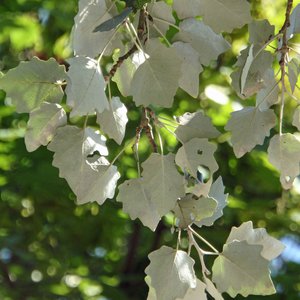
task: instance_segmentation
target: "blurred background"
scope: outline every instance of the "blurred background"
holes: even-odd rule
[[[105,300],[127,299],[138,300],[147,298],[147,287],[144,281],[144,269],[149,263],[147,254],[163,245],[176,246],[176,237],[171,235],[169,218],[163,219],[155,233],[143,227],[138,220],[132,221],[122,212],[120,204],[108,199],[102,207],[96,204],[76,205],[75,198],[64,179],[58,178],[58,170],[51,166],[52,154],[43,147],[32,153],[27,153],[23,139],[28,115],[17,114],[0,89],[0,300],[78,299]],[[239,160],[235,158],[229,142],[229,136],[223,129],[232,111],[255,102],[253,98],[242,102],[230,87],[230,74],[238,53],[248,42],[247,28],[245,27],[225,36],[232,44],[232,49],[209,66],[200,76],[200,96],[195,100],[179,89],[172,109],[156,111],[161,115],[172,116],[201,109],[212,118],[213,122],[223,134],[218,140],[218,150],[216,156],[220,168],[216,176],[222,175],[226,190],[230,194],[228,207],[224,210],[224,216],[211,227],[198,229],[202,236],[206,237],[220,251],[232,226],[238,226],[245,221],[252,220],[255,227],[265,227],[270,234],[285,243],[286,251],[271,264],[273,278],[278,294],[266,297],[252,296],[247,299],[284,300],[300,300],[300,180],[296,180],[293,190],[282,192],[278,173],[268,161],[266,151],[269,140]],[[53,56],[62,64],[72,55],[69,45],[69,39],[74,17],[77,12],[77,0],[0,0],[0,69],[4,74],[9,69],[17,66],[20,60],[26,60],[35,55],[45,60]],[[252,15],[259,19],[267,18],[279,30],[283,23],[286,1],[252,0]],[[124,180],[136,176],[136,164],[130,150],[118,160],[118,166]],[[139,120],[139,112],[130,99],[123,99],[129,110],[129,122],[126,137],[132,137]],[[290,124],[295,103],[287,103],[285,114],[284,130],[292,132],[297,130]],[[143,160],[149,155],[150,147],[143,138],[140,149]],[[163,132],[167,149],[171,150],[178,146]],[[113,157],[121,148],[112,141],[108,142]],[[300,2],[294,0],[294,6]],[[113,94],[118,95],[114,87]]]

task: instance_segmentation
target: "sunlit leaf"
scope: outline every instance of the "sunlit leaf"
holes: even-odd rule
[[[31,111],[27,127],[26,133],[24,138],[27,151],[31,152],[37,149],[41,145],[47,145],[52,139],[55,134],[57,127],[64,126],[67,122],[67,118],[66,113],[62,107],[57,104],[53,104],[45,102],[41,104],[41,106],[32,111]]]
[[[60,84],[67,78],[65,67],[58,64],[55,59],[51,58],[45,62],[34,56],[31,61],[22,62],[15,68],[8,71],[0,80],[0,89],[5,90],[7,97],[10,97],[12,102],[16,107],[16,111],[20,113],[27,113],[36,108],[43,102],[60,103],[63,97],[63,92]]]
[[[273,136],[270,142],[268,150],[269,161],[280,171],[280,181],[283,188],[287,189],[291,188],[294,180],[300,173],[299,165],[300,161],[300,140],[298,136],[289,133]]]
[[[184,297],[189,288],[196,288],[196,279],[193,267],[195,261],[190,257],[188,256],[186,252],[180,250],[176,251],[177,250],[164,246],[161,247],[161,248],[149,254],[150,263],[144,272],[151,277],[151,285],[155,290],[157,299],[172,300]]]

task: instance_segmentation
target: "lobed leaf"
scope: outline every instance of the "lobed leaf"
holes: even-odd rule
[[[61,86],[61,84],[67,77],[64,66],[58,64],[55,59],[51,58],[45,62],[34,56],[31,61],[21,62],[17,67],[10,70],[2,77],[0,79],[0,89],[5,90],[6,96],[11,98],[12,104],[16,106],[16,111],[19,113],[28,113],[39,106],[43,102],[60,103],[63,97],[63,92]]]
[[[224,129],[231,131],[232,133],[231,141],[233,145],[233,149],[237,158],[242,157],[246,153],[250,151],[257,145],[263,144],[265,137],[269,135],[270,129],[275,126],[276,122],[276,116],[273,110],[269,109],[264,111],[260,111],[257,107],[246,107],[241,110],[231,113],[231,117]]]
[[[179,250],[177,251],[169,247],[163,246],[161,248],[149,254],[150,263],[144,272],[151,277],[151,285],[155,291],[157,299],[172,300],[184,297],[189,288],[196,288],[196,279],[193,267],[194,261],[186,252]]]
[[[88,114],[95,114],[96,110],[100,113],[109,108],[108,101],[105,92],[106,84],[99,65],[95,60],[82,56],[78,56],[67,60],[70,64],[68,72],[68,84],[66,90],[67,100],[67,104],[72,107],[71,116],[84,116]]]
[[[280,172],[280,181],[284,189],[288,189],[291,188],[294,180],[300,173],[299,165],[300,161],[300,140],[298,136],[288,133],[285,134],[273,136],[270,142],[268,150],[268,154],[269,160]]]
[[[31,111],[28,123],[26,132],[24,138],[27,151],[31,152],[36,150],[40,145],[47,145],[53,138],[56,132],[56,129],[67,124],[67,118],[66,113],[60,105],[43,102],[41,106]]]
[[[156,228],[162,216],[157,210],[156,204],[151,198],[151,190],[148,189],[143,178],[138,178],[132,179],[126,181],[119,186],[119,193],[116,200],[123,203],[123,211],[129,214],[130,218],[134,220],[134,219],[139,218],[144,225],[148,227],[154,231]]]
[[[133,101],[138,105],[142,105],[146,106],[150,105],[157,105],[163,107],[172,107],[174,96],[178,87],[178,81],[181,75],[181,61],[177,54],[175,49],[167,47],[158,42],[148,41],[149,49],[148,54],[151,57],[138,67],[133,77],[131,87],[131,93],[133,97]]]
[[[261,256],[262,246],[260,245],[250,245],[245,241],[239,241],[235,240],[223,246],[223,251],[215,260],[212,268],[213,274],[212,278],[216,285],[219,292],[227,292],[232,297],[236,297],[238,293],[245,297],[251,294],[254,295],[270,295],[276,292],[270,277],[270,273],[268,268],[269,262],[268,260]]]
[[[101,113],[97,113],[97,122],[100,126],[104,133],[108,135],[109,137],[114,139],[118,144],[121,144],[125,135],[126,125],[128,121],[127,114],[127,109],[125,105],[121,102],[119,97],[113,97],[109,103],[109,110],[105,110]]]
[[[241,226],[237,227],[232,227],[231,231],[227,239],[226,244],[228,244],[236,240],[239,241],[247,241],[248,244],[253,245],[260,245],[263,247],[261,253],[262,257],[270,261],[274,259],[281,254],[285,247],[281,242],[274,238],[268,235],[268,234],[264,228],[253,229],[253,225],[252,221],[247,221],[249,222],[244,222]]]
[[[116,167],[112,165],[104,158],[108,153],[105,143],[105,138],[90,128],[80,129],[74,126],[65,126],[58,129],[55,137],[48,146],[49,150],[54,152],[53,165],[59,169],[59,176],[65,178],[73,191],[77,197],[78,204],[96,201],[101,204],[108,198],[113,198],[117,181],[120,176]]]
[[[201,21],[199,21],[193,18],[188,18],[190,19],[186,19],[180,23],[180,31],[174,36],[174,41],[181,41],[189,44],[199,53],[200,63],[203,65],[209,65],[210,61],[217,58],[220,54],[228,50],[230,47],[229,43],[219,34],[216,34],[210,27],[206,25]]]

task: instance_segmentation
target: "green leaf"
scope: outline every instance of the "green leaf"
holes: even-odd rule
[[[270,295],[276,292],[270,277],[270,273],[268,267],[269,261],[261,256],[262,246],[260,245],[250,245],[245,241],[236,241],[236,240],[223,246],[223,251],[215,260],[212,268],[213,274],[212,278],[216,285],[219,292],[227,292],[231,297],[235,297],[238,293],[245,297],[251,294],[254,295]]]
[[[161,248],[149,254],[150,263],[144,272],[151,277],[151,285],[155,290],[157,299],[172,300],[184,297],[189,288],[196,288],[196,279],[193,267],[195,261],[190,257],[188,256],[186,252],[180,250],[176,251],[177,250],[164,246],[161,247]]]
[[[121,144],[125,135],[126,125],[128,121],[127,114],[127,109],[125,105],[121,102],[119,97],[113,97],[109,103],[109,110],[106,110],[101,113],[97,113],[97,122],[100,126],[104,133],[108,135],[109,137],[114,139],[118,144]]]
[[[174,96],[178,87],[178,81],[181,75],[181,61],[177,54],[175,49],[167,47],[158,42],[149,41],[148,43],[149,51],[147,52],[151,57],[138,67],[133,77],[131,88],[131,92],[134,102],[138,105],[142,105],[146,106],[150,105],[157,105],[163,107],[172,107]]]
[[[173,7],[179,19],[185,19],[194,17],[202,15],[201,14],[201,2],[198,1],[200,0],[173,0]]]
[[[252,44],[258,44],[262,46],[274,35],[274,32],[275,26],[271,25],[270,24],[268,20],[254,20],[248,25],[249,35],[249,42]]]
[[[178,200],[176,205],[174,209],[174,213],[176,220],[176,226],[184,229],[193,223],[199,222],[203,219],[210,217],[214,214],[217,206],[217,202],[214,198],[206,197],[194,198],[193,194],[188,194],[188,195]]]
[[[287,63],[288,71],[288,77],[290,85],[292,92],[293,94],[299,77],[300,71],[300,63],[298,59],[294,58],[292,60]],[[300,9],[299,10],[300,12]]]
[[[233,87],[239,95],[242,98],[251,96],[257,92],[261,89],[265,87],[264,80],[265,82],[265,76],[269,69],[272,69],[273,56],[270,52],[266,51],[261,51],[261,46],[257,45],[252,45],[242,51],[235,65],[238,69],[231,74],[232,82]],[[251,59],[247,58],[250,50],[253,46],[252,50]],[[246,65],[246,71],[244,69]],[[241,78],[243,74],[243,79]],[[251,66],[249,67],[250,62]]]
[[[297,106],[294,112],[292,124],[297,127],[297,128],[300,132],[300,106]]]
[[[292,38],[295,33],[300,33],[300,4],[298,4],[293,10],[291,15],[290,18],[290,25],[287,30],[287,35],[288,39]]]
[[[0,89],[5,90],[7,97],[11,97],[12,104],[16,106],[16,111],[19,113],[27,113],[38,107],[43,102],[60,103],[63,97],[63,92],[60,84],[67,78],[64,66],[58,64],[55,59],[51,58],[47,61],[43,61],[36,57],[33,57],[32,61],[22,62],[15,68],[8,71],[0,80]]]
[[[104,158],[108,153],[105,143],[105,138],[90,128],[80,129],[74,126],[66,126],[58,128],[57,133],[54,138],[48,146],[49,150],[54,152],[53,165],[59,169],[59,176],[66,179],[71,188],[76,195],[78,204],[96,201],[101,204],[108,198],[113,198],[117,181],[120,176],[116,167],[112,165]]]
[[[275,78],[273,69],[268,69],[264,76],[265,80],[265,82],[264,83],[266,87],[262,89],[257,93],[256,100],[256,106],[262,111],[266,110],[276,103],[278,103],[279,97],[278,98],[279,92],[279,90],[278,83]]]
[[[228,50],[230,46],[226,40],[222,36],[215,33],[210,27],[206,25],[201,21],[191,18],[185,20],[180,23],[180,29],[179,33],[174,36],[174,41],[181,41],[189,44],[199,53],[200,61],[201,65],[209,65],[210,61],[217,58],[220,54]]]
[[[204,70],[200,63],[199,56],[198,52],[191,47],[188,43],[179,42],[175,42],[172,46],[176,49],[178,56],[182,59],[181,72],[182,74],[179,80],[179,86],[187,92],[192,96],[196,98],[199,93],[199,74]]]
[[[175,300],[207,300],[206,294],[205,291],[206,286],[203,282],[198,279],[196,279],[196,288],[189,288],[183,298],[178,298]]]
[[[134,220],[134,219],[139,218],[143,224],[149,228],[154,231],[156,228],[162,216],[158,212],[156,207],[156,203],[152,201],[151,196],[151,192],[147,187],[143,178],[137,178],[135,179],[131,179],[126,181],[119,186],[119,193],[117,197],[117,201],[123,203],[123,211],[129,214],[130,218]]]
[[[131,95],[130,90],[130,88],[133,76],[137,68],[131,59],[127,59],[120,65],[122,66],[118,67],[116,72],[112,79],[117,85],[119,90],[123,96],[127,97]],[[120,55],[117,53],[117,54],[113,55],[114,63],[116,63]],[[127,51],[130,50],[126,48]]]
[[[175,131],[176,136],[178,137],[180,141],[185,143],[194,138],[216,138],[220,134],[218,130],[212,125],[211,119],[203,114],[202,112],[198,111],[199,112],[191,113],[188,112],[181,116],[177,118],[179,125]]]
[[[232,227],[231,231],[227,239],[226,244],[228,244],[236,240],[241,241],[246,241],[250,245],[259,245],[263,246],[261,253],[262,257],[270,261],[277,257],[281,254],[285,247],[281,242],[274,238],[268,235],[265,229],[261,228],[253,229],[253,225],[252,221],[248,221],[243,223],[240,227]]]
[[[156,209],[159,215],[162,216],[169,212],[175,206],[177,199],[185,195],[183,182],[183,178],[178,172],[174,162],[175,156],[174,154],[170,153],[167,155],[162,155],[154,153],[141,165],[143,170],[142,175],[144,182],[145,189],[149,191],[150,195],[151,202],[153,202]]]
[[[210,143],[207,139],[201,138],[203,139],[195,138],[183,144],[181,148],[177,152],[175,160],[177,165],[184,171],[189,173],[195,178],[197,178],[198,167],[201,166],[208,168],[210,172],[210,177],[212,177],[213,173],[218,169],[218,165],[213,155],[217,148],[215,144]]]
[[[27,151],[31,152],[37,149],[41,145],[47,145],[53,138],[55,134],[58,127],[64,126],[67,122],[67,118],[66,113],[62,107],[57,104],[46,103],[42,103],[40,107],[32,111],[31,111],[24,139]]]
[[[212,299],[219,300],[224,300],[224,299],[221,294],[217,289],[211,280],[205,276],[204,277],[204,281],[206,285],[206,289],[209,294],[214,298]]]
[[[98,32],[98,31],[102,32],[109,31],[115,28],[123,22],[129,15],[132,11],[132,8],[130,8],[126,7],[119,15],[117,15],[106,21],[105,21],[99,25],[95,28],[94,28],[93,32]]]
[[[233,145],[233,149],[237,158],[242,157],[245,153],[249,152],[257,145],[263,144],[265,137],[269,135],[270,129],[275,126],[276,122],[276,116],[273,110],[269,109],[264,111],[260,111],[257,107],[246,107],[241,110],[232,113],[230,119],[225,127],[225,129],[232,132],[231,141]]]
[[[114,34],[114,30],[103,32],[93,32],[94,29],[100,24],[112,18],[111,10],[114,6],[111,1],[95,0],[79,0],[79,9],[77,14],[74,19],[74,24],[72,32],[72,44],[75,55],[80,55],[87,56],[93,58],[95,57],[105,49],[105,54],[110,54],[113,48],[111,40]]]
[[[250,12],[250,4],[245,0],[238,0],[240,1],[232,0],[201,0],[201,16],[203,16],[203,21],[212,28],[215,32],[219,32],[223,31],[230,32],[235,28],[239,28],[248,23],[252,20]]]
[[[71,117],[76,116],[84,116],[88,114],[95,114],[96,110],[100,113],[109,108],[108,101],[105,92],[106,85],[100,68],[98,64],[95,60],[81,56],[77,56],[68,60],[70,67],[68,71],[68,77],[69,75],[68,84],[66,89],[67,101],[68,105],[73,108],[71,112]]]
[[[161,33],[165,35],[168,30],[170,25],[168,24],[175,24],[175,20],[172,13],[172,7],[164,2],[163,1],[157,2],[153,2],[153,0],[151,4],[150,2],[147,7],[147,10],[153,20],[150,24],[150,37],[160,37],[161,35],[155,28],[151,27],[151,24],[154,24],[158,29]]]
[[[299,165],[300,161],[300,139],[298,136],[288,133],[285,134],[273,136],[270,142],[268,150],[268,154],[269,160],[280,172],[280,181],[284,189],[288,189],[292,187],[294,180],[300,173]]]
[[[215,221],[220,218],[223,214],[223,210],[227,204],[227,200],[228,194],[224,194],[225,187],[224,187],[221,176],[220,175],[217,179],[211,186],[208,196],[213,199],[217,202],[217,206],[214,211],[212,215],[197,222],[193,222],[199,227],[203,226],[212,226]]]

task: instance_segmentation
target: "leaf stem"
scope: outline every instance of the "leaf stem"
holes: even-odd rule
[[[190,231],[197,237],[201,240],[208,246],[217,254],[219,254],[219,251],[215,248],[205,239],[201,236],[190,226],[188,226],[188,230]]]
[[[287,57],[289,49],[288,45],[287,30],[290,25],[290,15],[293,3],[293,0],[288,0],[287,5],[285,17],[285,21],[282,27],[279,32],[282,36],[282,45],[279,51],[281,53],[281,57],[279,62],[281,73],[281,97],[280,109],[279,118],[279,135],[281,136],[282,134],[283,115],[284,113],[284,96],[286,88],[285,86],[286,66]]]
[[[180,27],[179,27],[176,25],[172,23],[162,19],[155,17],[153,17],[151,16],[153,20],[160,21],[158,22],[164,23],[170,26],[175,28],[179,31],[180,31]]]
[[[190,243],[191,244],[193,245],[198,253],[200,260],[200,262],[202,269],[203,276],[208,275],[210,275],[210,271],[208,269],[205,264],[204,257],[205,253],[204,252],[199,246],[195,240],[193,236],[193,235],[192,231],[188,230],[188,235]]]

